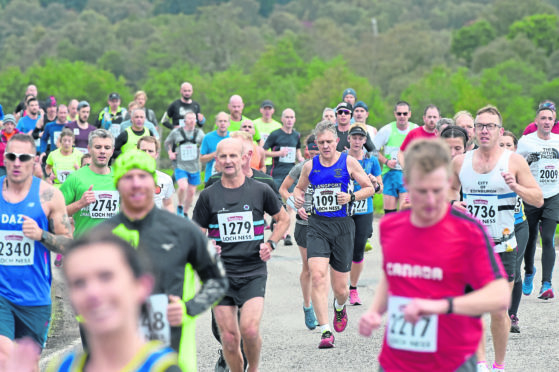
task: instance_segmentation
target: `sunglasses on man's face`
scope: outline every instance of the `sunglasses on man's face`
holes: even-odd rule
[[[408,114],[408,112],[396,112],[396,115],[399,116],[407,116]]]
[[[338,110],[337,113],[339,115],[350,115],[351,112],[348,110]]]
[[[10,161],[14,161],[17,159],[18,159],[22,162],[26,162],[31,160],[35,157],[34,156],[33,154],[22,154],[10,152],[4,154],[5,158],[6,159]]]

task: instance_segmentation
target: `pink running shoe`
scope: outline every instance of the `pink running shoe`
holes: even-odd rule
[[[324,331],[321,336],[321,340],[318,347],[320,349],[324,349],[331,348],[335,347],[334,342],[334,335],[329,331]]]
[[[347,326],[348,320],[346,309],[346,305],[344,305],[342,310],[338,311],[335,306],[335,301],[334,304],[334,318],[333,323],[335,331],[339,333],[344,331]]]
[[[350,289],[349,294],[349,298],[350,304],[355,306],[360,305],[362,304],[357,289]]]

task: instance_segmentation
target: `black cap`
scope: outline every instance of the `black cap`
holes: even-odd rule
[[[274,108],[274,105],[272,101],[270,100],[264,100],[261,104],[260,108],[264,108],[269,107]]]
[[[353,108],[351,104],[346,102],[342,102],[337,105],[335,110],[336,112],[336,113],[340,110],[349,110],[352,116],[353,114]]]
[[[351,127],[349,131],[349,135],[357,134],[358,135],[367,136],[367,132],[362,127],[358,125],[355,125]]]
[[[113,92],[109,94],[108,99],[111,100],[117,100],[121,99],[120,95],[118,93],[114,92]]]

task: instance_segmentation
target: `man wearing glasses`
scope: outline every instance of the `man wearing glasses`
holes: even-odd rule
[[[2,252],[0,260],[0,365],[4,364],[13,347],[13,340],[26,336],[32,338],[42,349],[45,345],[51,314],[51,284],[52,278],[50,252],[63,253],[66,245],[71,241],[71,228],[61,191],[38,178],[33,177],[34,161],[36,154],[36,147],[33,138],[27,134],[17,133],[8,142],[4,158],[7,174],[0,178],[0,245]]]
[[[453,202],[454,206],[463,211],[468,212],[482,222],[487,228],[494,244],[494,251],[499,255],[506,272],[511,295],[515,276],[517,245],[514,229],[514,212],[517,194],[526,203],[540,208],[543,203],[542,191],[530,172],[528,164],[523,157],[499,146],[499,138],[503,133],[501,113],[494,106],[487,106],[478,110],[474,123],[475,133],[479,147],[476,149],[457,156],[453,160],[453,177],[450,195],[451,199],[459,199],[459,192],[462,187],[464,202]],[[507,308],[498,311],[491,313],[491,330],[495,353],[495,360],[492,371],[503,371],[510,324]],[[485,351],[485,342],[483,337],[477,355],[481,370],[487,370]]]
[[[336,151],[342,152],[349,149],[350,145],[348,139],[349,130],[351,126],[351,120],[353,116],[353,108],[351,104],[347,102],[343,102],[338,104],[335,110],[336,115],[336,119],[337,127],[336,125],[337,135],[339,140],[336,147]],[[367,138],[366,142],[364,146],[367,152],[372,152],[375,148],[371,140],[369,135],[367,133]]]
[[[398,161],[397,157],[400,147],[409,132],[419,126],[409,121],[411,114],[410,105],[404,101],[398,101],[395,106],[394,113],[396,120],[386,125],[378,132],[373,141],[375,148],[382,151],[378,156],[379,163],[383,166],[382,173],[384,186],[383,197],[383,201],[385,214],[397,211],[398,201],[402,203],[407,194],[403,181],[402,168]]]

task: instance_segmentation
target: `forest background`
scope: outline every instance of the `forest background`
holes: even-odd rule
[[[341,101],[342,90],[352,86],[370,109],[369,124],[379,128],[393,119],[392,105],[401,98],[412,105],[412,122],[421,123],[423,108],[429,104],[439,105],[443,116],[451,116],[459,110],[474,111],[485,104],[494,104],[502,111],[505,127],[519,136],[524,127],[533,120],[538,102],[546,98],[559,102],[559,0],[469,0],[356,0],[343,2],[331,0],[117,0],[0,0],[0,101],[6,114],[12,112],[30,83],[38,85],[40,100],[54,94],[61,104],[73,98],[90,101],[93,116],[105,106],[109,92],[118,91],[125,106],[138,88],[147,91],[148,105],[160,119],[169,103],[178,98],[181,81],[190,81],[194,87],[194,96],[211,124],[216,113],[227,109],[228,98],[234,93],[244,97],[246,117],[258,118],[260,101],[271,98],[275,104],[277,121],[284,107],[292,107],[297,113],[296,128],[304,134],[309,132],[320,118],[324,107],[332,107]],[[204,126],[207,132],[213,128],[212,124]]]

